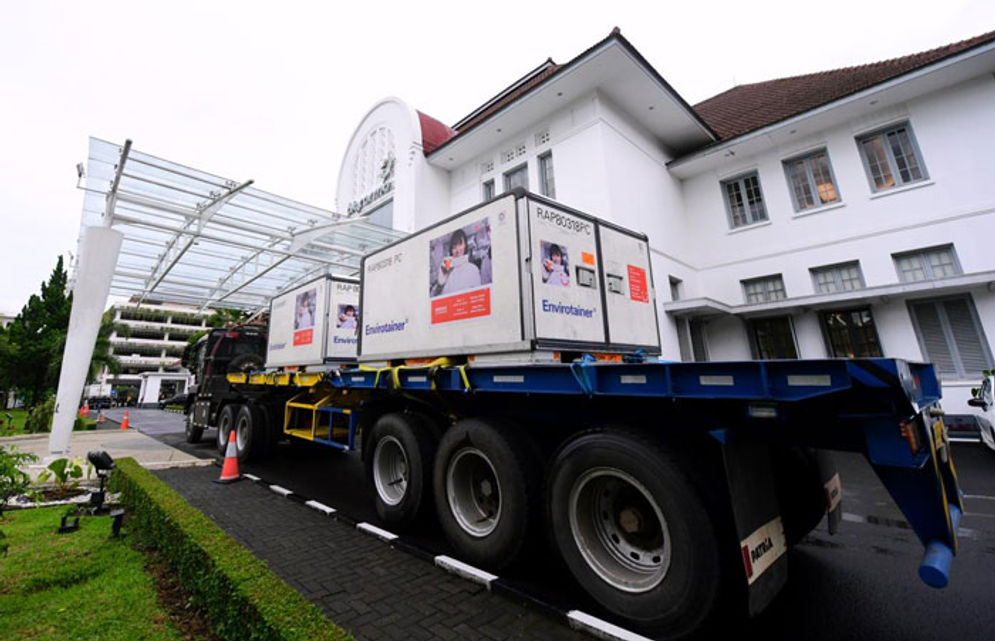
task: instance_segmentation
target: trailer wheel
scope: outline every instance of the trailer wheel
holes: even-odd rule
[[[532,520],[538,466],[531,448],[512,431],[500,423],[476,419],[465,419],[458,422],[443,435],[436,458],[433,481],[437,512],[443,531],[462,559],[498,570],[512,561],[521,548]]]
[[[710,506],[690,477],[692,467],[680,464],[673,453],[638,434],[623,430],[587,432],[566,443],[559,451],[550,472],[547,505],[553,540],[569,570],[584,589],[609,611],[624,618],[633,626],[649,632],[679,637],[699,628],[715,610],[723,590],[722,565],[716,529],[709,514]]]
[[[224,405],[220,412],[217,421],[217,427],[216,442],[218,454],[223,457],[225,456],[227,444],[231,431],[234,427],[237,409],[237,405]]]
[[[201,441],[203,433],[203,428],[194,426],[193,421],[193,412],[191,407],[191,411],[186,414],[185,419],[185,439],[187,443],[194,444],[198,443]]]
[[[373,426],[366,445],[373,451],[365,458],[367,482],[375,491],[375,507],[380,518],[390,525],[405,525],[414,520],[430,496],[431,466],[435,454],[436,444],[427,421],[418,415],[391,413],[380,417]]]
[[[239,462],[254,460],[260,457],[265,446],[266,437],[265,430],[265,418],[259,408],[252,404],[240,405],[235,421],[236,449]]]

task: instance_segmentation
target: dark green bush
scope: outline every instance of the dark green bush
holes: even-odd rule
[[[301,640],[316,641],[352,639],[348,633],[327,619],[317,608],[270,571],[264,563],[254,556],[174,491],[130,458],[117,459],[111,488],[122,493],[122,501],[130,513],[130,531],[141,544],[160,550],[177,574],[194,605],[205,609],[219,636],[232,640]]]
[[[30,412],[25,422],[25,431],[32,433],[50,432],[54,414],[55,402],[55,398],[51,398],[34,407]]]

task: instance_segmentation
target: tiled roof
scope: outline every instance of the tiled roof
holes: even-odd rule
[[[724,139],[735,137],[761,128],[863,90],[976,47],[995,41],[995,30],[966,40],[923,52],[876,63],[738,86],[695,105],[694,109],[705,122]]]
[[[457,134],[454,130],[432,117],[417,110],[422,136],[423,153],[427,156],[440,146]]]

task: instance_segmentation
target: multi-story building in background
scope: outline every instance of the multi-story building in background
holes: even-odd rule
[[[171,396],[184,390],[189,374],[179,363],[191,335],[207,329],[206,320],[213,312],[179,304],[145,301],[140,305],[132,301],[114,304],[111,308],[115,324],[128,327],[128,332],[114,331],[110,337],[112,354],[119,360],[123,370],[118,374],[112,374],[105,368],[100,374],[96,383],[87,389],[85,396],[107,396],[130,393],[136,402],[148,404],[156,403],[160,396]]]

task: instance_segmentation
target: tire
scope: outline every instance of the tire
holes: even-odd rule
[[[701,629],[715,612],[724,592],[723,564],[715,518],[710,517],[712,501],[707,499],[688,473],[696,466],[679,464],[675,454],[637,433],[619,429],[584,433],[567,442],[557,454],[551,469],[547,491],[547,513],[554,543],[568,569],[584,589],[609,612],[626,619],[627,625],[645,632],[677,638]]]
[[[532,448],[513,431],[513,427],[498,422],[479,419],[465,419],[458,422],[442,436],[434,465],[433,484],[437,515],[443,531],[461,559],[473,564],[497,570],[512,562],[520,550],[535,519],[539,465]]]
[[[185,439],[187,443],[194,444],[198,443],[201,441],[203,434],[203,428],[193,426],[193,415],[192,410],[185,415]]]
[[[217,423],[216,445],[219,456],[224,457],[226,453],[227,442],[230,435],[230,431],[234,428],[235,420],[238,409],[237,405],[230,404],[224,406],[220,411],[218,416]]]
[[[373,426],[365,445],[370,453],[365,458],[366,476],[369,486],[374,489],[376,513],[387,525],[404,526],[414,521],[431,498],[432,466],[436,451],[436,442],[428,420],[416,414],[389,413],[380,417]]]
[[[256,460],[264,456],[267,443],[266,426],[265,418],[261,410],[253,404],[241,405],[236,416],[234,426],[236,437],[236,450],[238,459],[240,463]]]
[[[264,360],[262,356],[255,354],[241,354],[234,357],[229,363],[227,367],[228,373],[246,373],[255,370],[263,369],[264,364]]]

